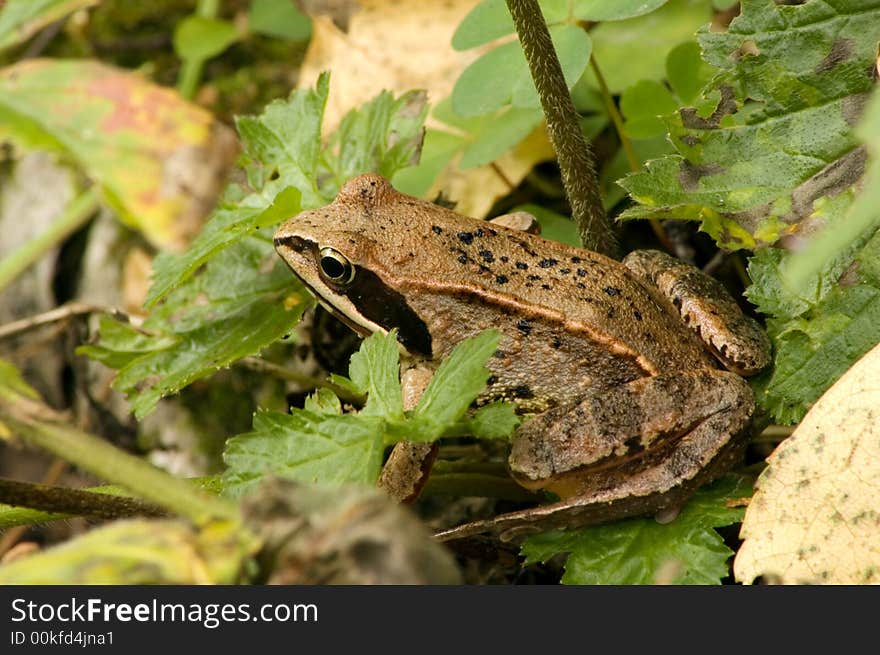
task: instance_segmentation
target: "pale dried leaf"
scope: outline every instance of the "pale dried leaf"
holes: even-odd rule
[[[758,480],[757,491],[746,512],[741,534],[745,541],[735,560],[734,571],[740,581],[751,582],[760,575],[771,581],[790,584],[805,583],[855,584],[880,582],[880,401],[880,348],[879,344],[866,354],[818,400],[792,435],[778,447],[768,459],[768,467]]]
[[[329,16],[314,16],[312,37],[300,74],[300,88],[312,86],[320,71],[332,70],[331,89],[324,118],[324,131],[327,135],[337,126],[346,112],[363,104],[384,89],[400,94],[413,89],[426,89],[430,105],[434,105],[450,95],[455,82],[466,66],[494,44],[458,53],[451,46],[451,39],[456,27],[479,0],[452,0],[426,3],[419,0],[360,0],[361,10],[351,15],[348,32],[342,31]],[[545,132],[541,129],[491,165],[460,171],[453,161],[434,183],[427,197],[434,198],[441,190],[447,198],[456,203],[456,211],[476,217],[485,216],[495,199],[510,192],[537,163],[553,157]],[[428,117],[428,128],[443,125]]]

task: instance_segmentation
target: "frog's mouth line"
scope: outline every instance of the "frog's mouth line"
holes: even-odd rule
[[[429,358],[433,355],[431,334],[425,322],[409,305],[403,295],[388,285],[374,272],[361,266],[355,266],[355,273],[350,284],[338,286],[327,284],[328,291],[319,289],[297,274],[303,283],[329,313],[363,337],[369,336],[375,329],[356,320],[330,301],[331,294],[346,299],[356,313],[368,323],[389,331],[396,328],[398,332],[398,340],[408,352]],[[316,242],[291,235],[275,238],[275,246],[283,245],[300,254],[307,252],[317,262],[319,246]]]

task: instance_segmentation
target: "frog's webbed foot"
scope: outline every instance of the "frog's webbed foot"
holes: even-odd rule
[[[691,265],[657,250],[637,250],[624,257],[623,264],[653,286],[675,306],[685,324],[696,332],[709,349],[727,369],[746,376],[757,373],[770,363],[770,342],[765,332],[755,320],[743,314],[739,306],[720,282]]]
[[[741,458],[746,442],[755,399],[743,378],[725,371],[707,369],[690,372],[675,372],[629,382],[598,397],[548,411],[522,426],[516,434],[509,462],[519,481],[527,486],[549,489],[565,498],[558,502],[456,527],[437,536],[446,542],[489,533],[507,541],[551,529],[574,528],[637,515],[648,515],[682,504],[701,486],[724,473]]]

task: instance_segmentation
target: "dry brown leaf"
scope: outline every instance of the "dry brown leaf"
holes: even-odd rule
[[[466,14],[477,4],[478,0],[447,0],[443,2],[424,2],[420,0],[360,0],[361,10],[351,15],[347,33],[340,30],[329,16],[314,16],[312,37],[300,74],[300,88],[312,87],[320,71],[331,70],[331,88],[325,113],[324,130],[328,134],[337,126],[346,112],[361,105],[385,89],[398,94],[414,89],[425,89],[432,106],[451,94],[455,82],[465,67],[487,49],[481,48],[460,52],[452,49],[451,40],[453,33]],[[513,150],[500,158],[492,165],[462,171],[452,164],[438,178],[427,195],[430,199],[442,191],[446,198],[456,203],[456,211],[476,217],[484,217],[498,197],[506,194],[521,181],[536,163],[554,157],[543,129],[540,129]],[[428,127],[441,125],[429,118]]]
[[[784,584],[810,583],[855,584],[880,582],[880,411],[880,348],[880,344],[865,355],[819,399],[792,435],[781,444],[768,459],[768,467],[758,480],[756,493],[746,512],[741,532],[745,541],[735,560],[734,571],[738,580],[750,583],[759,575]]]

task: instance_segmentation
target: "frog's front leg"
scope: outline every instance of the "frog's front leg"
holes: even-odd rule
[[[687,372],[675,372],[639,379],[577,402],[557,407],[528,421],[515,434],[509,464],[516,479],[525,487],[547,489],[573,502],[557,504],[561,512],[548,527],[572,527],[627,515],[652,513],[683,502],[698,487],[724,472],[741,456],[747,439],[751,416],[755,406],[752,391],[741,377],[726,371],[707,369]],[[536,509],[547,510],[555,505]]]
[[[427,481],[438,451],[437,443],[412,442],[404,441],[395,445],[384,465],[377,485],[398,502],[408,504],[416,500]],[[403,410],[412,410],[417,404],[434,373],[431,369],[418,365],[413,365],[405,369],[401,377]]]
[[[624,257],[623,264],[654,287],[675,306],[687,326],[696,331],[707,347],[727,369],[745,376],[756,374],[770,363],[771,351],[769,340],[765,332],[757,322],[742,313],[741,309],[719,281],[707,275],[695,267],[656,250],[637,250]]]

